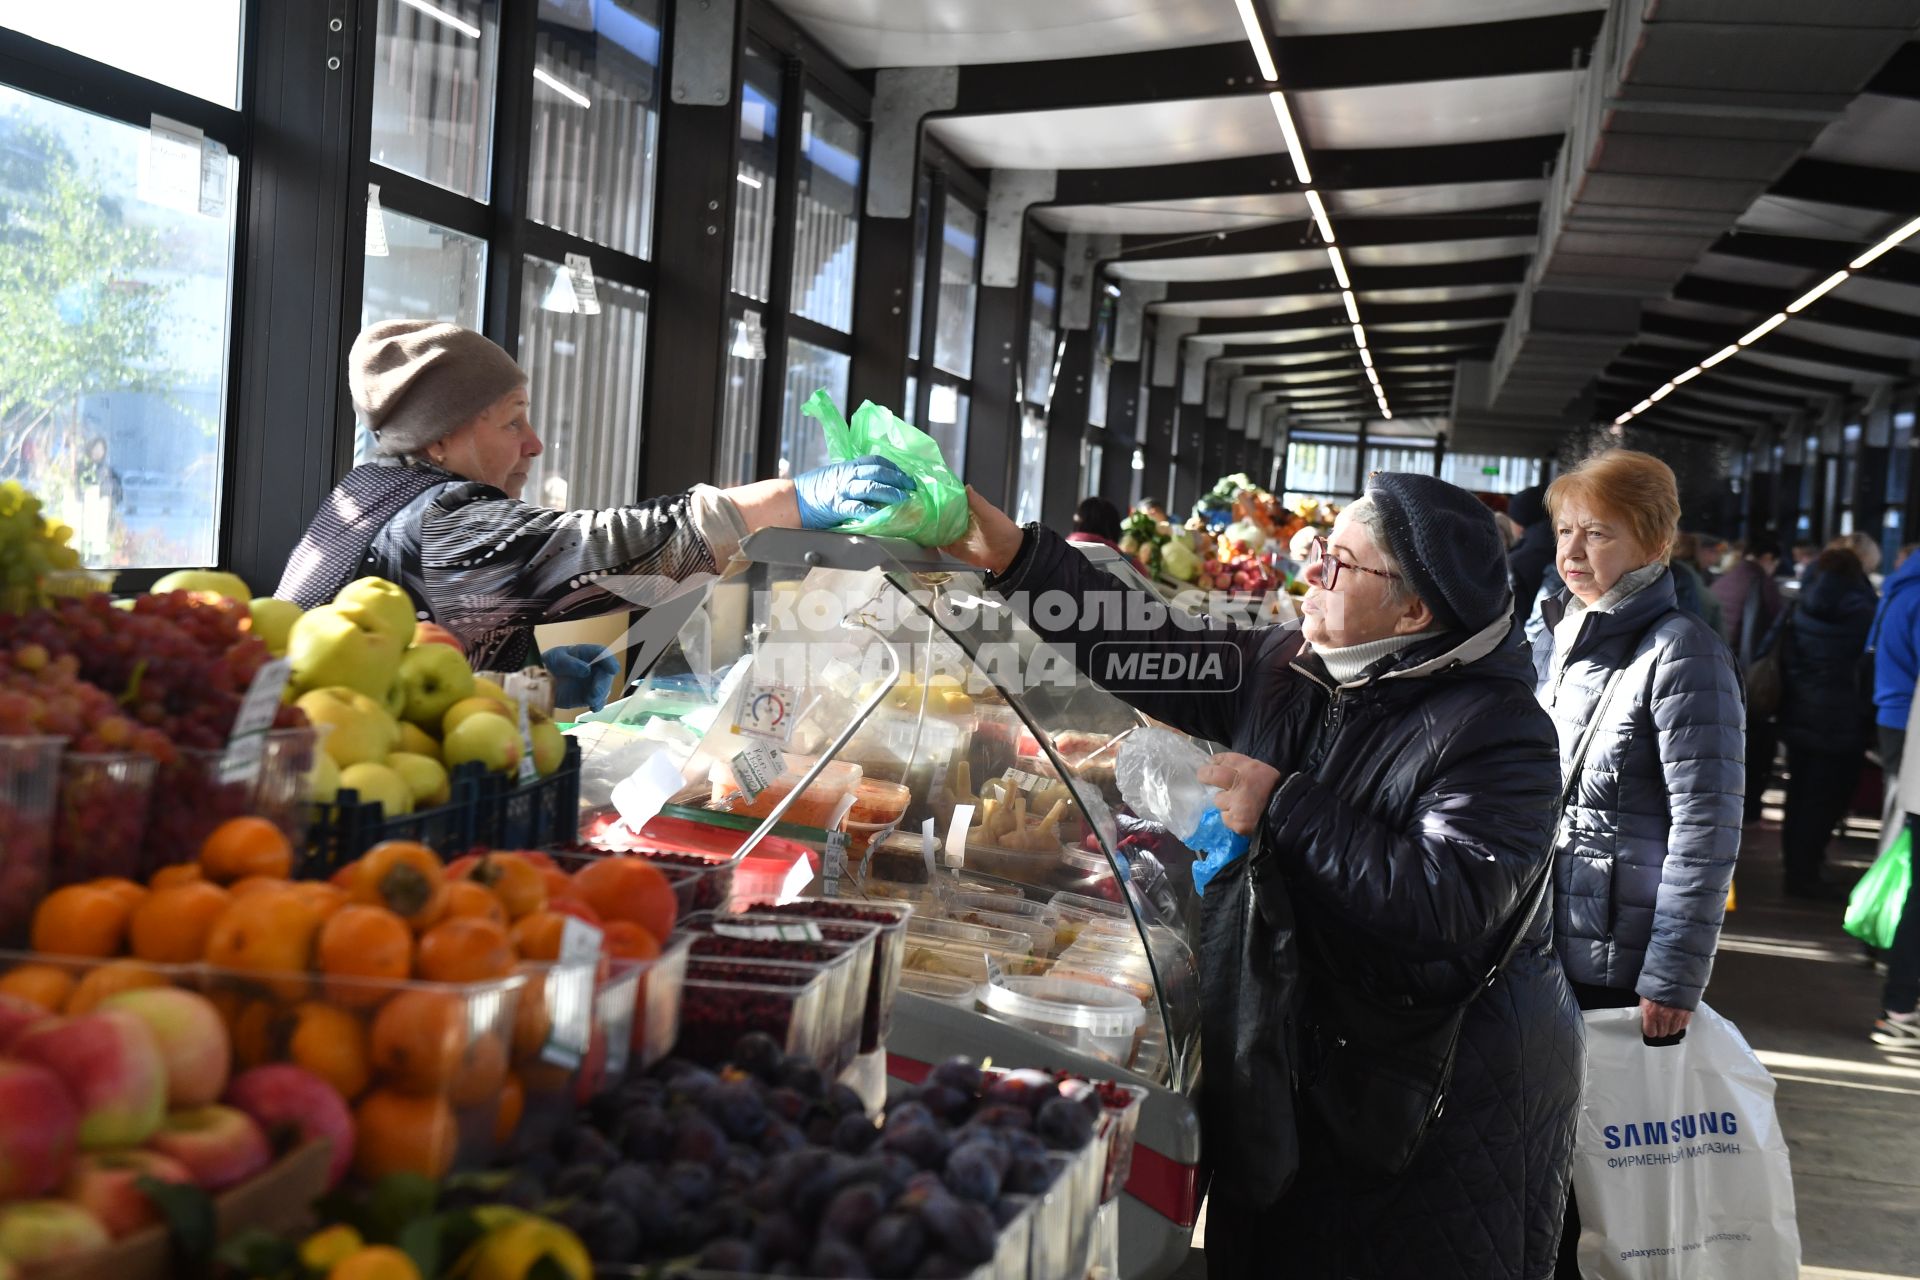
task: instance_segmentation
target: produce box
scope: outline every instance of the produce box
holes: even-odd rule
[[[257,1177],[214,1197],[215,1241],[223,1241],[244,1230],[257,1229],[293,1235],[307,1227],[313,1203],[326,1192],[330,1145],[321,1138],[295,1148]],[[166,1228],[156,1226],[123,1238],[104,1249],[64,1264],[50,1264],[34,1271],[34,1280],[172,1280],[176,1275],[174,1242]]]

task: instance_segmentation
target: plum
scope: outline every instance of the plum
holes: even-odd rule
[[[806,1149],[808,1145],[806,1135],[794,1126],[783,1122],[774,1122],[767,1127],[759,1141],[759,1150],[770,1156]]]
[[[857,1092],[844,1083],[836,1083],[831,1086],[825,1098],[826,1107],[837,1117],[852,1114],[866,1114],[866,1104]]]
[[[1009,1168],[1003,1184],[1006,1191],[1023,1195],[1039,1195],[1051,1187],[1057,1175],[1054,1166],[1046,1159],[1022,1155],[1015,1158]]]
[[[884,1149],[905,1155],[912,1159],[923,1169],[938,1169],[943,1165],[951,1145],[950,1137],[930,1121],[925,1123],[897,1124],[890,1120],[882,1134],[881,1142]]]
[[[1001,1103],[982,1107],[974,1115],[972,1123],[1019,1130],[1031,1129],[1034,1122],[1032,1113],[1024,1106]]]
[[[704,1205],[714,1197],[716,1190],[716,1180],[711,1166],[693,1161],[676,1161],[666,1169],[663,1184],[671,1189],[684,1205]]]
[[[696,1266],[705,1270],[751,1274],[761,1271],[761,1253],[752,1243],[734,1238],[711,1241],[700,1253]],[[595,1261],[599,1261],[599,1254],[594,1254]]]
[[[1079,1150],[1088,1145],[1093,1137],[1094,1119],[1084,1107],[1072,1100],[1056,1096],[1040,1106],[1035,1116],[1034,1127],[1036,1134],[1050,1146],[1062,1150]]]
[[[880,1186],[871,1182],[861,1182],[842,1188],[829,1200],[821,1216],[821,1231],[849,1241],[859,1241],[886,1209],[888,1197]]]
[[[997,1227],[991,1214],[984,1205],[973,1201],[964,1201],[950,1195],[936,1195],[928,1198],[918,1209],[920,1219],[932,1238],[956,1259],[973,1267],[991,1260],[994,1254]]]
[[[681,1116],[676,1125],[672,1154],[675,1160],[690,1160],[705,1164],[716,1164],[723,1160],[728,1150],[727,1139],[720,1129],[708,1118],[696,1112],[689,1112]]]
[[[922,1100],[925,1106],[935,1117],[950,1123],[960,1123],[972,1109],[975,1101],[974,1095],[951,1086],[934,1084],[925,1089]]]
[[[631,1159],[652,1162],[665,1161],[675,1146],[675,1126],[662,1110],[649,1104],[630,1108],[624,1113],[619,1129],[621,1150]]]
[[[843,1114],[835,1123],[831,1138],[832,1145],[838,1150],[857,1155],[865,1152],[879,1140],[880,1132],[863,1113]]]
[[[774,1114],[789,1122],[799,1123],[806,1117],[813,1105],[812,1101],[795,1089],[783,1086],[771,1089],[766,1095],[765,1104]]]
[[[979,1096],[983,1087],[983,1073],[979,1067],[964,1057],[955,1057],[936,1065],[929,1074],[928,1083],[957,1089],[970,1097]]]
[[[647,1166],[633,1162],[627,1162],[616,1166],[605,1175],[599,1186],[599,1196],[605,1202],[634,1213],[644,1201],[658,1194],[659,1188],[651,1170]]]
[[[796,1090],[811,1099],[817,1100],[826,1097],[827,1085],[825,1075],[817,1065],[800,1058],[789,1059],[780,1073],[778,1083]]]
[[[863,1256],[875,1275],[887,1280],[900,1280],[911,1275],[921,1260],[926,1248],[927,1234],[917,1217],[908,1213],[890,1212],[877,1219],[868,1230],[863,1242]]]
[[[799,1261],[807,1256],[812,1244],[809,1234],[791,1214],[777,1210],[760,1218],[753,1231],[754,1244],[765,1259]]]
[[[975,1270],[949,1255],[941,1252],[927,1255],[912,1273],[912,1280],[964,1280]]]
[[[619,1162],[621,1154],[608,1137],[595,1127],[585,1124],[577,1124],[565,1133],[562,1143],[558,1144],[559,1154],[570,1164],[594,1164],[606,1169]]]
[[[739,1037],[734,1043],[728,1055],[729,1060],[735,1065],[770,1084],[778,1082],[786,1061],[781,1045],[769,1034],[759,1031],[753,1031]]]
[[[817,1242],[808,1259],[809,1275],[825,1277],[835,1277],[839,1280],[870,1280],[873,1274],[866,1264],[859,1248],[849,1242],[829,1236],[821,1239]]]
[[[915,1100],[888,1107],[884,1126],[890,1128],[897,1124],[904,1125],[919,1123],[932,1123],[935,1118],[923,1101]]]
[[[596,1263],[626,1264],[635,1260],[640,1252],[641,1232],[633,1217],[621,1209],[608,1203],[592,1204],[583,1221],[573,1228]]]
[[[954,1149],[946,1161],[943,1177],[946,1188],[962,1199],[989,1204],[999,1197],[1002,1183],[1002,1167],[998,1158],[1001,1154],[985,1143],[971,1142]]]
[[[596,1193],[605,1176],[606,1169],[599,1164],[577,1163],[565,1167],[551,1183],[551,1191],[558,1197],[590,1196]]]
[[[707,1115],[718,1123],[729,1138],[739,1141],[753,1140],[761,1134],[769,1122],[768,1108],[757,1086],[748,1080],[726,1080],[710,1090],[702,1100],[702,1106]]]

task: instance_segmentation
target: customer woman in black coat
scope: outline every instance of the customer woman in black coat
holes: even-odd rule
[[[1789,779],[1781,844],[1788,896],[1831,899],[1844,897],[1844,890],[1822,879],[1826,847],[1855,793],[1874,723],[1871,676],[1865,651],[1879,599],[1860,559],[1849,549],[1828,549],[1816,560],[1797,603],[1778,628],[1772,642],[1780,653],[1783,693],[1780,721],[1788,756]]]
[[[1119,696],[1159,720],[1230,747],[1204,771],[1228,828],[1255,836],[1252,851],[1217,872],[1202,897],[1204,1135],[1212,1168],[1207,1241],[1209,1276],[1325,1280],[1536,1280],[1551,1275],[1566,1193],[1584,1049],[1580,1017],[1552,949],[1548,908],[1519,919],[1544,869],[1561,780],[1553,727],[1531,694],[1531,667],[1511,641],[1506,569],[1491,514],[1466,492],[1428,477],[1380,474],[1314,551],[1302,629],[1201,626],[1125,589],[1040,526],[1019,527],[976,495],[969,538],[948,551],[995,573],[989,583],[1098,681],[1111,643],[1219,655],[1217,675]],[[1446,1006],[1475,993],[1514,928],[1523,940],[1502,973],[1469,1007],[1444,1107],[1405,1169],[1394,1176],[1364,1170],[1376,1153],[1336,1142],[1313,1094],[1322,1072],[1355,1078],[1335,1000],[1337,984],[1408,1010]],[[1138,608],[1152,619],[1140,630],[1102,626]]]

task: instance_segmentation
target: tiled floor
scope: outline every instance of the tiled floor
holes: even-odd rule
[[[1792,1153],[1804,1263],[1802,1280],[1920,1280],[1920,1054],[1896,1054],[1870,1044],[1866,1034],[1877,1012],[1880,982],[1856,943],[1840,930],[1842,907],[1784,899],[1779,892],[1778,809],[1747,832],[1737,878],[1738,908],[1728,921],[1708,1001],[1737,1024],[1778,1081],[1777,1104]],[[1833,877],[1852,879],[1872,860],[1875,825],[1856,822],[1831,851]],[[1197,1248],[1176,1280],[1204,1280],[1205,1264]]]

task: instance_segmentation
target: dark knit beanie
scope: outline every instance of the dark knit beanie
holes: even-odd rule
[[[371,325],[360,333],[349,354],[349,386],[356,413],[376,435],[380,453],[393,456],[412,454],[454,432],[505,395],[528,382],[525,373],[501,347],[475,331],[451,323],[423,320],[390,320]]]
[[[1507,514],[1519,527],[1527,528],[1545,519],[1544,486],[1534,485],[1512,496],[1508,501]]]
[[[1435,478],[1418,474],[1382,472],[1371,475],[1366,492],[1379,516],[1391,552],[1410,586],[1431,609],[1442,629],[1478,632],[1511,611],[1511,599],[1504,543],[1489,508],[1468,491]]]

